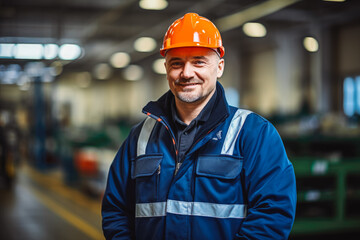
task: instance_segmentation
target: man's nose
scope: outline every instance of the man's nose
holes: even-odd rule
[[[188,62],[184,64],[183,70],[181,76],[181,77],[185,79],[189,79],[193,77],[194,77],[194,69],[191,63]]]

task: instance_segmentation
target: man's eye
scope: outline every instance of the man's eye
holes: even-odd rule
[[[181,66],[181,63],[179,62],[175,62],[171,63],[172,68],[173,67],[177,67]]]
[[[203,61],[198,60],[200,61],[195,61],[194,64],[198,65],[202,65],[206,63]]]

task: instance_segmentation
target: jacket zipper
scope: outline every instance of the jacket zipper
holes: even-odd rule
[[[174,176],[176,176],[180,168],[182,163],[177,160],[176,164],[175,173],[174,171]]]
[[[189,149],[188,152],[201,140],[207,135],[210,133],[218,126],[224,121],[222,120],[217,124],[210,130],[208,132],[206,135],[200,138],[194,143],[192,145]],[[179,161],[178,156],[177,154],[176,156],[176,167],[175,171],[174,176],[176,176],[182,164],[183,163]]]
[[[178,151],[176,147],[176,144],[174,135],[170,129],[170,128],[166,122],[162,117],[160,117],[161,121],[160,121],[165,127],[168,131],[173,141],[173,145],[175,152],[176,157],[175,161],[176,163],[174,175],[175,177],[177,173],[181,165],[181,164],[178,160]],[[150,115],[145,112],[146,114],[156,120],[159,120],[153,116],[150,113]],[[158,175],[160,174],[161,170],[160,164],[158,170]]]
[[[174,135],[167,124],[165,120],[161,117],[160,116],[161,121],[160,122],[165,126],[168,131],[170,135],[173,140],[173,146],[175,151],[176,157],[176,164],[174,174],[174,176],[176,176],[182,164],[183,163],[179,161],[178,156],[178,151],[176,147],[176,143],[175,140]],[[200,138],[194,143],[193,143],[188,152],[202,139],[211,132],[225,120],[228,116],[226,116],[218,122],[206,135]],[[158,170],[158,176],[160,173],[161,169],[160,164]],[[148,114],[147,115],[157,120],[156,118]]]
[[[175,167],[174,176],[176,176],[182,164],[179,160],[178,157],[178,151],[176,147],[176,141],[174,135],[170,129],[170,128],[167,124],[165,120],[162,118],[161,117],[162,121],[161,121],[166,127],[166,128],[168,131],[170,135],[173,140],[173,145],[175,152],[176,157],[175,162]]]

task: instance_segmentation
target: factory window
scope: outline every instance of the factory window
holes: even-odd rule
[[[360,116],[360,76],[358,76],[355,78],[356,90],[356,100],[355,104],[356,106],[356,110],[357,114],[359,114]]]
[[[349,117],[350,117],[356,114],[360,114],[360,76],[355,77],[357,78],[347,77],[345,78],[343,88],[343,97],[344,95],[343,101],[344,113]]]

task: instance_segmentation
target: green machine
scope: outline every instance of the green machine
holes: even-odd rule
[[[297,182],[297,188],[298,198],[296,219],[290,236],[312,236],[333,235],[356,232],[360,233],[360,139],[357,137],[351,137],[321,136],[320,135],[288,139],[284,139],[285,146],[289,149],[289,157],[294,166]]]

